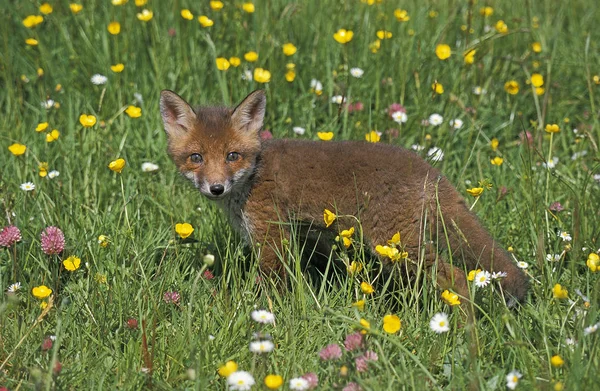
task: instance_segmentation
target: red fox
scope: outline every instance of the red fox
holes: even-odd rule
[[[419,259],[429,267],[436,263],[437,282],[444,289],[449,287],[468,299],[467,279],[464,272],[438,255],[439,250],[447,250],[452,260],[462,259],[469,269],[481,268],[490,272],[506,272],[501,284],[511,303],[524,300],[528,287],[528,280],[507,254],[482,226],[458,192],[441,173],[416,154],[398,146],[354,141],[324,142],[279,139],[261,140],[260,135],[265,113],[266,99],[264,92],[258,89],[249,95],[235,108],[205,107],[194,109],[174,92],[166,90],[161,92],[160,109],[168,141],[168,151],[179,170],[206,197],[217,202],[227,213],[233,225],[249,242],[260,243],[259,264],[263,272],[276,273],[285,279],[285,268],[281,260],[284,251],[282,232],[289,234],[290,222],[304,224],[314,234],[336,233],[353,226],[362,230],[364,243],[386,264],[391,260],[379,251],[398,231],[402,242],[402,252],[413,260]],[[325,208],[341,217],[331,226],[324,221]]]

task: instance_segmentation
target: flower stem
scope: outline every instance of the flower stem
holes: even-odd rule
[[[547,236],[549,239],[550,235],[549,218],[548,213],[549,191],[550,170],[551,170],[549,165],[552,158],[553,134],[554,133],[550,133],[550,143],[548,157],[546,164],[547,172],[546,178],[545,201],[544,209],[545,213],[546,229]]]

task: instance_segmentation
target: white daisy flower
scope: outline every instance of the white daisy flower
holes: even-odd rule
[[[567,232],[566,231],[562,231],[559,233],[559,237],[564,241],[570,242],[572,239],[571,235]]]
[[[566,338],[565,340],[565,344],[568,346],[575,346],[577,342],[574,338]]]
[[[551,262],[556,262],[560,261],[561,257],[561,254],[547,254],[546,257],[546,261]]]
[[[248,81],[252,81],[253,79],[253,74],[251,70],[245,69],[241,77],[242,79],[243,80]]]
[[[149,162],[143,162],[141,166],[141,170],[144,172],[150,172],[157,171],[159,168],[160,167],[156,164]]]
[[[314,91],[314,92],[318,93],[322,92],[323,88],[322,83],[316,79],[312,79],[310,85],[310,86]]]
[[[254,341],[250,343],[250,347],[249,348],[252,353],[268,353],[273,351],[274,347],[274,343],[268,340],[263,340],[265,341]]]
[[[134,99],[137,103],[142,104],[143,104],[143,98],[141,94],[142,93],[137,92],[132,95],[134,95]]]
[[[331,98],[331,102],[337,104],[342,104],[344,100],[344,97],[340,95],[336,95]]]
[[[293,127],[293,132],[298,135],[304,135],[306,129],[298,126],[294,126],[296,127]]]
[[[481,87],[479,86],[474,86],[472,90],[473,94],[478,95],[484,95],[487,91]]]
[[[551,161],[543,162],[542,164],[544,168],[548,168],[551,169],[555,168],[559,160],[559,158],[557,157],[553,157]]]
[[[490,272],[484,270],[477,273],[476,274],[474,280],[475,285],[480,288],[486,287],[489,284],[491,280],[491,276]]]
[[[422,151],[424,148],[424,146],[417,144],[413,144],[412,146],[411,144],[411,149],[418,152]]]
[[[517,261],[517,267],[521,268],[522,269],[527,269],[528,267],[528,263],[523,261],[519,261],[518,263]]]
[[[493,272],[491,276],[491,279],[494,280],[498,280],[504,278],[506,278],[508,274],[506,273],[508,272]]]
[[[407,121],[407,115],[405,112],[399,111],[397,111],[392,114],[392,119],[396,122],[400,124],[402,123],[406,123]]]
[[[255,383],[253,376],[249,372],[243,371],[237,371],[230,374],[227,378],[227,382],[230,390],[237,391],[246,391],[250,390]]]
[[[212,254],[206,254],[205,256],[204,254],[203,260],[204,264],[208,265],[206,266],[211,266],[214,264],[215,260],[215,256]]]
[[[428,122],[433,126],[438,126],[442,124],[443,122],[443,117],[440,115],[436,113],[429,115]]]
[[[21,289],[21,283],[19,282],[17,282],[12,284],[8,287],[7,292],[12,293],[14,293]]]
[[[427,153],[427,157],[429,157],[431,161],[436,162],[442,161],[444,156],[443,152],[440,148],[436,147],[432,147]]]
[[[300,378],[294,378],[290,380],[290,388],[291,390],[300,391],[308,390],[309,388],[309,384],[307,380],[303,378],[299,377]]]
[[[41,101],[41,106],[45,109],[50,109],[54,106],[55,102],[54,100],[50,99],[47,100],[42,102]]]
[[[600,174],[595,174],[593,177],[593,179],[599,182],[600,182]]]
[[[32,191],[35,189],[35,185],[31,182],[27,182],[20,185],[21,190],[26,191]]]
[[[519,371],[515,370],[513,370],[506,376],[506,380],[507,384],[506,385],[508,389],[514,390],[516,387],[522,375]]]
[[[274,314],[268,311],[264,310],[256,310],[251,313],[251,315],[252,319],[257,322],[259,323],[268,324],[273,324],[275,320],[274,315]]]
[[[93,84],[97,85],[101,85],[105,84],[108,80],[106,76],[99,74],[94,74],[90,79]]]
[[[357,78],[361,78],[363,76],[364,72],[361,68],[355,67],[350,69],[350,73],[353,77]]]
[[[449,324],[448,315],[444,313],[438,313],[433,316],[433,317],[430,322],[430,328],[435,332],[440,334],[446,332],[450,330]]]
[[[449,121],[450,126],[455,129],[459,129],[462,128],[463,124],[463,121],[460,119],[454,119]]]
[[[581,151],[575,152],[571,157],[572,160],[576,160],[587,155],[587,150],[583,150]]]
[[[584,328],[584,335],[588,335],[594,333],[598,330],[599,325],[598,323]]]
[[[49,172],[48,173],[47,177],[50,179],[52,179],[59,176],[60,174],[60,172],[56,170],[53,170]]]

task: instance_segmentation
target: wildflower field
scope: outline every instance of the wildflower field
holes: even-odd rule
[[[208,390],[307,390],[502,389],[593,390],[600,384],[600,153],[600,53],[599,4],[593,0],[466,1],[308,0],[197,1],[129,0],[27,1],[4,4],[0,25],[0,390],[183,389]],[[301,245],[291,236],[285,260],[291,280],[283,291],[259,271],[252,250],[230,227],[224,215],[185,180],[168,157],[158,104],[161,89],[171,89],[193,104],[235,105],[256,88],[267,91],[267,115],[262,137],[310,139],[325,143],[351,139],[400,145],[413,150],[442,170],[531,280],[526,302],[509,309],[499,288],[500,273],[468,269],[470,298],[437,289],[430,276],[409,282],[379,273],[379,263],[363,251],[357,233],[341,231],[327,271],[300,263]],[[399,266],[420,254],[398,254],[393,237],[384,252]],[[475,311],[471,321],[464,308]]]

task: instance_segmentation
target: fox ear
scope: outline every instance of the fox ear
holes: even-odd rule
[[[187,102],[186,102],[179,96],[173,92],[168,90],[164,90],[161,92],[160,103],[160,110],[166,132],[169,137],[182,134],[191,130],[196,120],[196,114]]]
[[[266,102],[265,94],[263,90],[256,90],[247,96],[234,110],[231,117],[233,125],[238,129],[249,132],[258,133],[262,127],[264,119]]]

